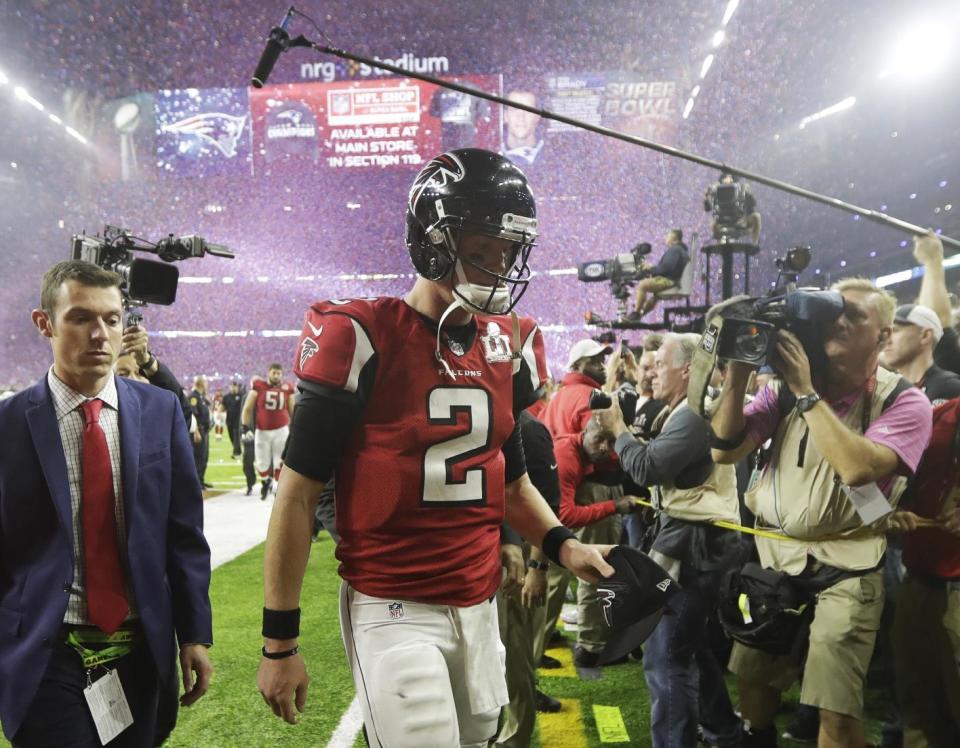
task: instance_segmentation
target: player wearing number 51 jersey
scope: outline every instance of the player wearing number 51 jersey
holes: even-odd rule
[[[407,209],[407,248],[419,277],[406,297],[317,303],[308,311],[295,358],[300,394],[267,538],[265,565],[264,654],[257,680],[262,694],[275,713],[292,723],[306,701],[307,673],[298,647],[300,590],[310,548],[313,509],[327,481],[335,475],[337,526],[343,538],[336,552],[341,562],[341,628],[371,746],[486,746],[496,729],[500,709],[508,700],[501,661],[494,593],[500,577],[499,530],[504,521],[574,573],[593,581],[614,571],[601,556],[608,549],[582,545],[562,526],[528,479],[515,414],[532,402],[545,374],[539,335],[533,322],[508,315],[529,281],[528,259],[537,231],[534,202],[524,174],[502,156],[476,148],[446,152],[428,163],[413,182]]]
[[[265,500],[270,489],[272,480],[278,479],[282,463],[282,453],[288,437],[290,418],[294,408],[294,394],[292,385],[283,381],[283,368],[278,362],[269,366],[267,379],[254,377],[243,408],[241,420],[245,430],[255,425],[256,429],[254,445],[255,466],[262,479],[261,499]]]

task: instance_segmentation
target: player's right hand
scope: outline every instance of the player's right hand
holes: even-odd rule
[[[309,679],[303,657],[300,653],[277,661],[262,657],[257,676],[257,685],[264,700],[276,716],[291,724],[297,724],[299,720],[298,712],[304,711],[307,698]]]

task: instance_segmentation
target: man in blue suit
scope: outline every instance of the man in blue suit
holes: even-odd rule
[[[202,493],[179,403],[171,392],[114,376],[112,366],[121,349],[123,314],[119,276],[81,260],[56,264],[44,277],[40,308],[32,313],[33,323],[52,346],[53,366],[37,384],[0,403],[0,430],[5,446],[0,452],[0,723],[15,746],[101,746],[101,741],[84,692],[104,690],[116,675],[133,719],[109,742],[109,746],[152,746],[159,689],[176,678],[177,641],[185,693],[180,702],[187,707],[204,695],[213,669],[206,649],[213,641],[209,598],[210,552],[202,531]]]

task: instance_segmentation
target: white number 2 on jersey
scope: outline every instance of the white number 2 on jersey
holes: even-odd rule
[[[430,392],[428,400],[428,422],[437,425],[456,425],[459,413],[466,413],[469,426],[467,433],[440,442],[429,447],[424,454],[422,500],[425,505],[456,504],[481,504],[486,502],[485,468],[479,467],[466,470],[460,481],[454,480],[453,469],[456,464],[488,449],[491,427],[490,393],[481,388],[457,387],[437,387]]]
[[[283,409],[285,401],[285,392],[278,390],[266,390],[264,394],[264,409],[268,411],[277,411]]]

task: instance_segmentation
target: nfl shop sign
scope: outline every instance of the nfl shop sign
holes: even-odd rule
[[[283,84],[250,90],[255,171],[270,173],[286,168],[302,168],[304,160],[336,170],[417,166],[436,153],[454,147],[472,146],[496,149],[499,143],[500,120],[488,103],[463,93],[450,91],[424,82],[396,78],[387,80],[329,83],[303,83]],[[462,76],[455,79],[460,84],[493,93],[501,93],[500,76]]]

